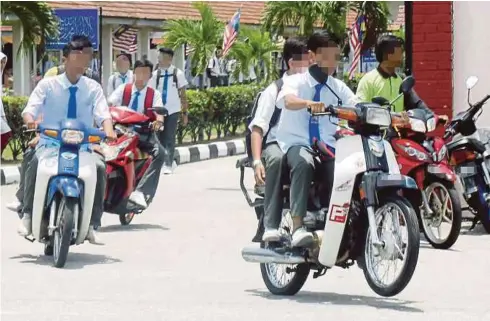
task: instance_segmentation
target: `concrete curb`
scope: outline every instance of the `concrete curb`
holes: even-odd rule
[[[215,142],[207,144],[202,144],[179,147],[175,147],[174,162],[178,165],[223,157],[245,154],[245,141],[241,139],[227,141]],[[19,182],[20,178],[20,165],[1,166],[1,186]]]

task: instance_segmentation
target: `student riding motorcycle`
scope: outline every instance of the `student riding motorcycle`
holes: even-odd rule
[[[136,205],[145,210],[151,202],[155,194],[157,189],[166,151],[159,142],[155,132],[163,129],[163,125],[164,119],[163,115],[157,115],[152,111],[148,111],[145,107],[145,101],[152,100],[152,107],[163,107],[161,95],[158,91],[148,86],[153,68],[153,64],[147,60],[137,60],[134,65],[134,83],[124,84],[120,85],[111,95],[108,99],[109,106],[122,106],[126,105],[133,110],[143,113],[144,112],[154,120],[153,125],[153,132],[144,133],[145,139],[139,140],[143,143],[138,146],[141,150],[150,154],[153,159],[148,169],[140,181],[135,191],[130,195],[129,200]]]
[[[262,240],[267,242],[278,241],[281,235],[278,229],[282,215],[282,170],[284,154],[277,143],[276,134],[281,111],[276,105],[277,96],[285,79],[294,74],[304,71],[308,66],[308,53],[306,45],[306,40],[298,37],[291,37],[285,43],[283,52],[283,56],[289,69],[285,73],[282,78],[272,83],[261,93],[257,103],[256,109],[253,113],[253,118],[249,125],[251,145],[251,150],[256,183],[259,187],[265,184],[265,197],[263,215],[263,223],[265,231],[263,235]]]
[[[42,114],[42,124],[54,124],[66,119],[75,119],[84,124],[87,129],[93,127],[94,121],[103,128],[108,139],[115,139],[112,121],[104,95],[100,84],[82,75],[85,67],[92,56],[92,44],[86,36],[74,36],[67,46],[67,55],[65,63],[66,71],[60,75],[43,79],[36,87],[30,96],[29,100],[22,114],[25,123],[28,129],[35,129],[38,124],[34,121]],[[35,150],[30,156],[22,170],[28,183],[24,189],[24,202],[22,219],[18,231],[23,236],[31,235],[32,228],[32,214],[38,162],[38,154],[43,152],[44,148],[52,145],[52,141],[45,137],[41,137],[35,146]],[[100,243],[95,235],[94,226],[99,225],[103,209],[103,202],[106,178],[105,173],[105,163],[102,156],[97,160],[97,182],[91,222],[87,238],[91,243]]]

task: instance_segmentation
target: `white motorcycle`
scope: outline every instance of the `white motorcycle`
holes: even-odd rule
[[[62,268],[66,262],[70,245],[78,245],[84,242],[88,232],[91,217],[96,185],[96,165],[94,152],[90,149],[90,144],[100,143],[105,135],[97,129],[88,129],[81,123],[75,120],[65,120],[54,126],[38,128],[41,136],[53,141],[53,146],[40,147],[37,173],[32,215],[32,236],[25,238],[32,242],[36,240],[45,244],[44,255],[53,255],[55,267]]]
[[[403,195],[403,190],[418,190],[415,181],[410,177],[401,175],[394,153],[389,143],[381,136],[383,129],[392,126],[392,116],[389,110],[372,103],[363,103],[354,107],[328,107],[325,113],[314,115],[335,117],[346,120],[354,130],[355,135],[338,139],[335,156],[335,171],[329,208],[313,224],[305,225],[314,235],[315,242],[306,248],[291,248],[291,220],[289,214],[284,215],[280,228],[283,236],[280,242],[261,243],[260,247],[246,247],[241,251],[245,261],[260,263],[263,280],[271,293],[278,295],[294,295],[302,288],[311,270],[315,270],[314,278],[324,275],[328,269],[337,266],[348,268],[356,261],[362,270],[369,285],[377,294],[387,297],[394,296],[403,290],[412,278],[418,259],[420,240],[418,221],[413,207]],[[258,240],[262,232],[260,214],[264,212],[256,209],[263,206],[263,198],[251,200],[243,185],[243,172],[248,162],[246,158],[239,161],[236,166],[242,169],[241,185],[250,206],[255,207],[259,222],[258,234],[253,240]],[[379,263],[383,262],[402,267],[400,273],[391,280],[384,280],[384,276],[394,273],[380,273]],[[414,85],[413,77],[405,78],[399,93],[408,92]],[[289,187],[285,184],[284,189],[285,209],[288,209]],[[393,116],[393,123],[406,121],[401,118]],[[314,195],[317,190],[315,181],[310,194]],[[322,147],[317,145],[315,149],[320,157]]]

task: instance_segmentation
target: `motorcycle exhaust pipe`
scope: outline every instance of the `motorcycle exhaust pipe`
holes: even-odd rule
[[[244,260],[248,262],[259,263],[265,263],[288,264],[299,264],[307,262],[305,258],[301,256],[295,255],[291,253],[286,253],[284,254],[278,253],[270,249],[261,248],[255,247],[246,247],[242,249],[242,256]]]

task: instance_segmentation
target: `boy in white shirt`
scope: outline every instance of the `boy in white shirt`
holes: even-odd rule
[[[277,139],[282,150],[286,153],[288,164],[291,170],[291,214],[293,218],[293,227],[292,246],[301,247],[313,241],[313,235],[303,228],[303,219],[306,215],[309,190],[317,164],[315,162],[311,147],[315,140],[325,143],[332,159],[322,166],[326,180],[324,184],[330,189],[333,183],[333,171],[336,139],[337,121],[334,117],[312,117],[307,108],[317,112],[324,109],[324,106],[344,104],[348,105],[355,104],[357,100],[354,94],[345,83],[331,76],[336,69],[341,54],[337,39],[331,36],[325,31],[315,32],[309,39],[307,46],[309,51],[310,59],[317,64],[309,67],[308,72],[294,75],[285,79],[284,86],[279,94],[277,103],[278,107],[284,106],[277,132]],[[327,87],[331,88],[339,97],[341,102]],[[318,73],[324,78],[318,82]],[[322,206],[328,201],[323,199]]]
[[[125,53],[121,53],[116,56],[116,66],[117,72],[110,76],[108,80],[106,92],[108,98],[121,84],[133,83],[133,72],[130,70],[131,66],[131,61],[132,59],[130,54]]]
[[[171,174],[175,147],[176,134],[179,118],[182,113],[183,126],[186,126],[188,121],[188,114],[187,110],[188,106],[185,89],[188,84],[184,72],[172,65],[172,61],[174,54],[174,50],[167,48],[159,48],[159,58],[158,69],[154,71],[150,81],[149,86],[160,92],[162,101],[164,106],[168,111],[168,115],[165,119],[164,127],[163,131],[159,133],[160,142],[167,152],[165,158],[163,174]]]
[[[306,39],[298,37],[290,37],[284,45],[283,54],[286,60],[288,69],[281,79],[270,84],[262,93],[258,101],[254,117],[249,126],[251,133],[251,146],[256,185],[265,185],[264,216],[263,223],[265,231],[262,240],[266,242],[278,241],[281,235],[278,229],[281,219],[283,205],[281,177],[284,154],[277,143],[276,134],[280,116],[281,109],[276,108],[276,100],[281,87],[287,77],[307,70],[308,66],[308,52],[306,44]],[[264,161],[265,167],[262,161],[262,157]],[[266,141],[264,145],[264,137]]]
[[[143,143],[138,147],[143,151],[147,152],[154,158],[135,190],[129,197],[130,201],[144,209],[146,209],[154,196],[159,182],[160,172],[164,163],[165,151],[159,142],[155,132],[162,130],[164,119],[163,115],[157,115],[147,108],[163,107],[160,93],[147,85],[154,65],[149,60],[137,60],[134,66],[134,83],[130,83],[119,86],[108,99],[109,106],[126,106],[140,113],[146,113],[153,121],[153,132],[142,134],[143,138],[139,141]]]

